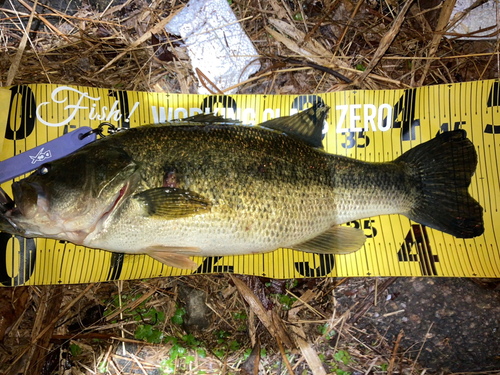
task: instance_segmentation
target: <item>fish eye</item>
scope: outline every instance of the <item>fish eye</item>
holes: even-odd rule
[[[50,164],[45,164],[41,166],[38,170],[39,174],[41,175],[45,175],[49,172],[51,168]]]

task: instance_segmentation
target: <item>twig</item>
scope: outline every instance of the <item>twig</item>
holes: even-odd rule
[[[104,362],[104,365],[107,361],[113,348],[113,345],[110,345],[102,361],[103,364]]]
[[[400,29],[402,24],[405,19],[406,14],[409,8],[413,2],[413,0],[407,0],[405,4],[399,13],[395,21],[388,32],[384,36],[381,40],[379,46],[376,51],[372,59],[362,74],[355,80],[355,85],[359,85],[371,72],[374,68],[379,62],[382,57],[390,46],[394,40]]]
[[[108,339],[115,340],[125,343],[130,343],[139,345],[143,345],[146,343],[143,341],[132,339],[125,338],[121,337],[112,336]],[[159,344],[153,343],[149,343],[148,341],[147,345],[150,346],[155,346],[164,347],[165,344],[161,343]]]
[[[51,325],[55,325],[59,319],[60,319],[87,293],[95,284],[90,284],[74,299],[69,303],[64,308],[59,314],[49,325],[36,336],[36,338],[31,341],[31,344],[35,344],[50,328]]]
[[[364,375],[369,375],[372,369],[378,360],[380,358],[376,357],[375,357],[373,361],[370,363],[369,367],[366,371]]]
[[[236,330],[236,327],[223,317],[218,310],[212,307],[210,303],[207,302],[206,304],[209,309],[211,310],[222,320],[229,326],[234,330]]]
[[[239,292],[243,298],[254,312],[269,332],[273,337],[277,337],[277,333],[275,328],[266,310],[259,299],[255,295],[249,287],[241,280],[235,276],[230,274],[231,279],[237,288]]]
[[[133,353],[127,352],[129,355],[136,363],[142,371],[144,375],[148,375],[148,374],[142,365],[139,361],[138,359]]]
[[[416,357],[414,363],[413,361],[412,367],[410,373],[410,374],[413,372],[415,364],[416,364],[419,357],[422,351],[428,337],[430,331],[432,327],[434,322],[432,322],[429,327],[428,331],[426,333],[422,344]]]
[[[395,361],[400,343],[401,340],[404,335],[404,331],[402,330],[401,330],[397,337],[395,344],[390,361],[389,365],[387,369],[387,375],[392,375],[394,367]]]
[[[292,68],[275,71],[270,71],[266,73],[262,74],[258,76],[252,77],[244,81],[230,87],[222,89],[223,92],[227,92],[251,82],[259,80],[265,77],[267,77],[273,74],[277,74],[282,73],[300,71],[313,69],[309,67],[301,67],[299,68]]]
[[[352,83],[352,80],[351,80],[343,75],[327,67],[321,65],[306,61],[301,61],[296,59],[288,58],[285,57],[284,60],[286,62],[295,65],[301,65],[301,66],[305,65],[318,70],[332,75],[342,80],[347,83]]]
[[[218,94],[224,95],[224,93],[207,77],[199,68],[195,68],[196,72],[198,76],[200,82],[203,86],[205,88],[213,95],[217,94],[206,85],[207,82],[216,90]]]
[[[20,62],[26,46],[27,41],[29,38],[29,33],[31,29],[32,22],[35,12],[36,7],[38,3],[38,0],[35,0],[26,28],[24,30],[23,36],[21,41],[14,59],[9,69],[6,84],[7,86],[11,86],[17,72],[19,68]],[[22,27],[22,21],[21,24]]]
[[[340,338],[342,334],[343,328],[345,321],[345,319],[343,315],[341,318],[341,324],[340,329],[338,331],[337,338],[334,350],[334,355],[337,352],[338,346],[340,339]]]
[[[95,284],[90,284],[74,299],[60,312],[58,316],[51,321],[35,338],[31,340],[31,344],[26,347],[10,365],[7,373],[29,350],[31,346],[35,344],[39,339],[43,337],[48,330],[52,329],[59,319],[60,319],[85,295]]]
[[[435,33],[432,40],[429,52],[429,56],[434,56],[437,50],[441,40],[443,36],[442,32],[444,32],[447,24],[448,24],[453,9],[455,5],[456,0],[445,0],[440,15],[436,29]],[[431,61],[432,60],[428,60],[424,68],[422,75],[418,84],[420,86],[422,86],[424,82],[430,67]]]
[[[358,1],[358,2],[349,19],[346,25],[343,30],[341,35],[336,43],[335,49],[333,53],[332,57],[329,62],[333,62],[337,57],[337,54],[340,48],[340,46],[344,38],[351,23],[354,19],[355,16],[359,10],[364,1]],[[314,93],[316,93],[319,89],[323,82],[325,78],[326,73],[322,75],[322,76],[315,88]]]
[[[461,12],[457,12],[454,16],[453,18],[448,25],[447,29],[451,29],[452,28],[459,22],[467,16],[471,11],[480,6],[488,2],[488,0],[476,0],[476,1],[463,11]]]
[[[158,33],[163,30],[167,23],[172,19],[175,14],[171,14],[171,15],[167,17],[154,26],[126,48],[126,49],[119,54],[98,71],[96,74],[98,74],[109,68],[112,64],[118,60],[131,50],[138,46],[149,39],[152,35]],[[193,34],[192,36],[205,34],[231,25],[233,24],[243,22],[254,17],[252,16],[246,18],[229,23],[223,25],[219,27],[211,29],[202,33],[197,34]],[[183,40],[181,39],[175,39],[174,41]]]
[[[102,68],[95,74],[103,73],[102,72],[107,69],[118,60],[131,50],[138,46],[150,38],[152,35],[162,31],[166,24],[170,21],[171,17],[167,17],[159,22],[159,23],[151,28],[140,37],[132,43],[123,51],[111,60]]]
[[[395,311],[389,313],[383,314],[382,317],[387,317],[391,316],[396,315],[405,311],[406,310],[403,309]]]
[[[328,17],[332,15],[331,14],[333,10],[337,5],[340,0],[334,0],[334,1],[327,10],[322,17],[315,25],[307,34],[304,38],[304,42],[307,42],[320,26],[323,21]]]
[[[364,1],[358,1],[358,2],[349,19],[347,23],[342,32],[342,33],[337,42],[336,45],[333,55],[336,56],[340,48],[340,46],[351,24],[359,10],[362,4],[364,4]]]
[[[303,304],[314,313],[324,319],[327,319],[327,317],[323,314],[318,311],[313,307],[305,301],[301,299],[302,298],[298,296],[293,293],[289,290],[286,290],[287,293],[291,295]]]
[[[338,282],[332,287],[327,291],[326,292],[322,292],[319,298],[321,299],[325,297],[324,296],[328,295],[334,290],[348,280],[348,278],[346,277],[344,278]]]
[[[97,373],[84,364],[78,361],[75,362],[85,369],[90,373],[92,374],[96,374]]]
[[[132,301],[125,306],[119,309],[106,317],[106,321],[108,322],[112,320],[117,316],[120,315],[127,309],[133,310],[144,301],[158,291],[155,289],[151,289],[150,291],[134,301]]]
[[[374,300],[374,294],[372,294],[366,299],[358,310],[349,321],[349,323],[353,324],[363,316],[366,312],[372,305]],[[380,296],[388,287],[394,283],[397,279],[396,277],[393,277],[388,279],[378,288],[377,292],[377,296],[380,297]]]
[[[283,346],[279,337],[280,336],[276,336],[276,340],[278,344],[279,349],[283,360],[284,361],[290,375],[294,375],[295,373],[287,357]]]
[[[72,43],[71,42],[68,37],[67,37],[62,33],[54,26],[41,15],[35,12],[35,6],[37,2],[36,0],[34,7],[33,8],[23,0],[18,0],[21,4],[34,14],[39,19],[50,29],[56,34],[65,39],[68,43]]]

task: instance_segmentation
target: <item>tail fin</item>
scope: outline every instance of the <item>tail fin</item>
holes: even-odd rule
[[[466,138],[466,133],[462,129],[443,133],[433,139],[415,147],[402,155],[394,161],[405,164],[405,168],[415,186],[417,194],[414,206],[404,215],[412,220],[427,226],[444,232],[459,238],[472,238],[480,235],[484,232],[483,209],[476,200],[469,195],[468,189],[477,164],[477,156],[474,146],[470,140]]]

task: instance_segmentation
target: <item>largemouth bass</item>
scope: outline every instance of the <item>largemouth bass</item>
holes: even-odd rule
[[[188,256],[215,256],[253,254],[271,251],[281,247],[317,253],[348,253],[361,249],[366,239],[362,230],[340,225],[347,222],[377,215],[401,214],[419,223],[460,238],[471,238],[483,234],[482,207],[467,192],[478,161],[474,147],[461,130],[446,132],[427,142],[411,149],[392,162],[371,163],[325,153],[321,147],[322,128],[329,108],[318,105],[295,115],[268,121],[257,127],[246,126],[211,115],[200,115],[166,125],[153,125],[134,128],[100,139],[61,159],[43,165],[27,178],[12,185],[15,206],[4,199],[0,215],[0,230],[27,237],[43,237],[70,241],[76,244],[122,253],[147,254],[168,265],[183,268],[195,268],[199,266]]]

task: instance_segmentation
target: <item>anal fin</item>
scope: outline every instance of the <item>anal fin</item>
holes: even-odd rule
[[[168,266],[183,269],[189,269],[193,270],[197,269],[199,265],[188,257],[185,253],[191,253],[197,256],[201,249],[190,247],[176,247],[160,246],[148,247],[150,248],[145,249],[145,253],[150,256],[154,259]]]
[[[318,236],[305,242],[292,246],[292,248],[300,251],[323,254],[348,254],[359,250],[364,244],[366,240],[366,237],[362,229],[344,226],[335,226]]]

